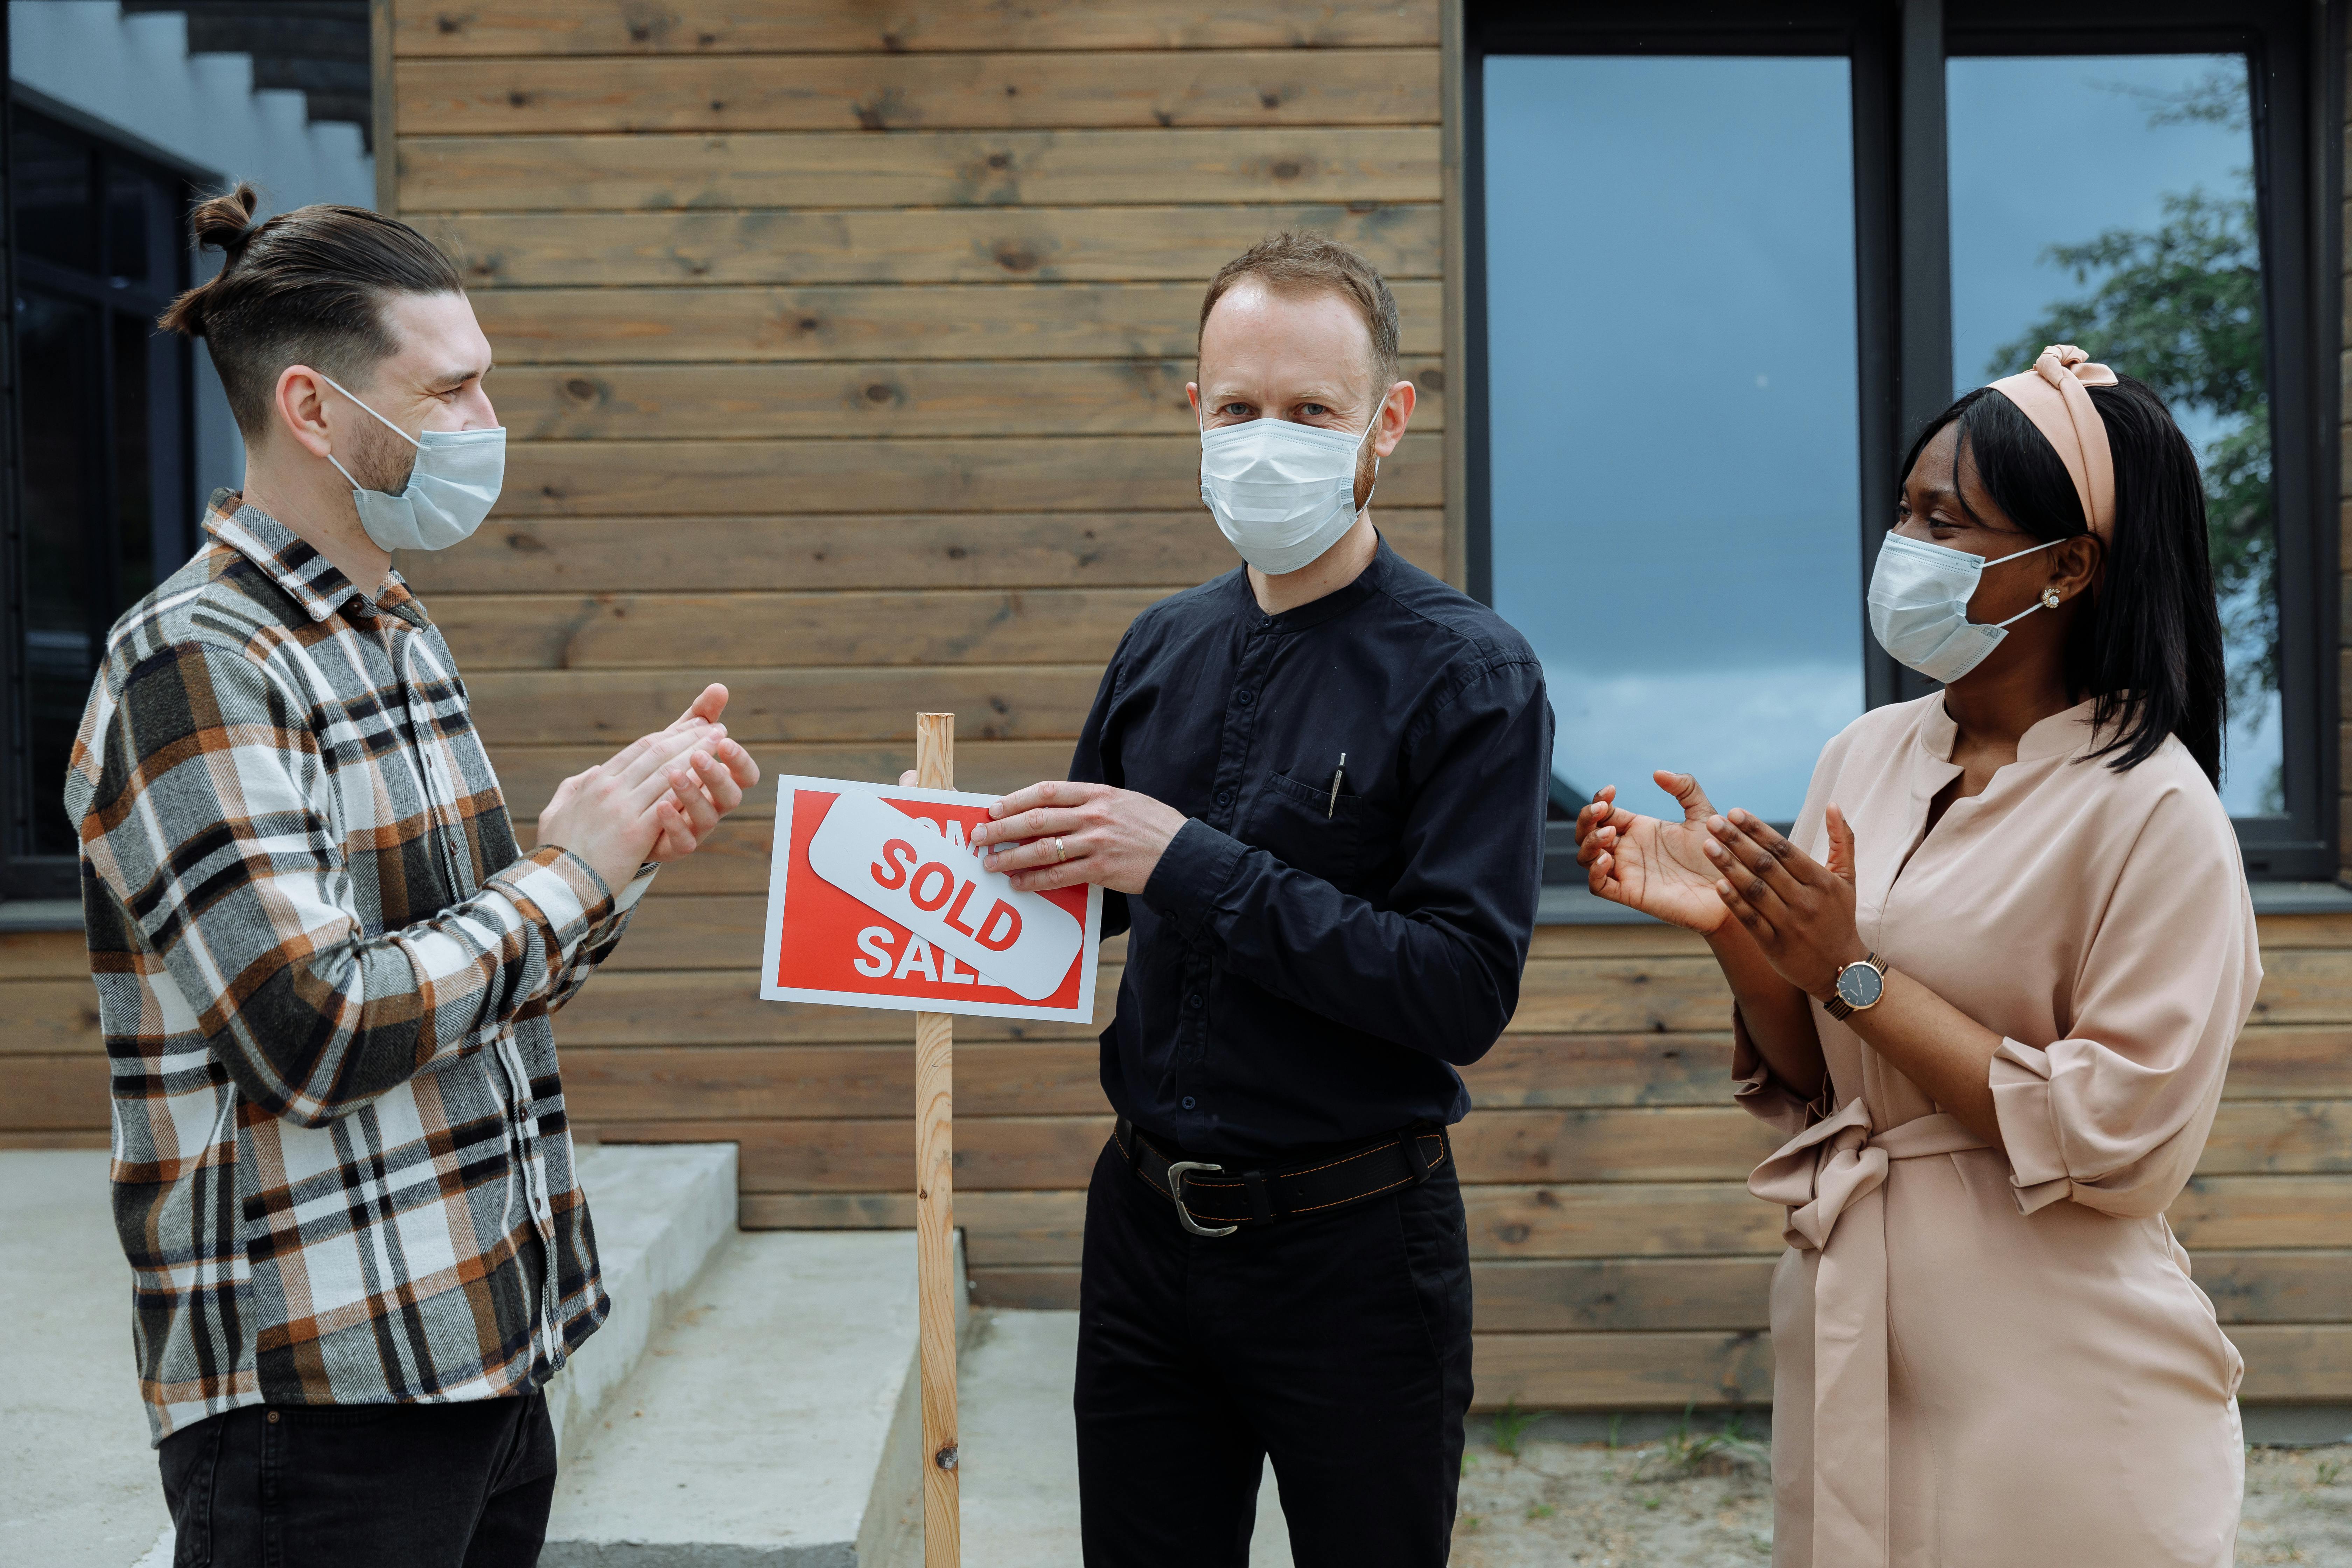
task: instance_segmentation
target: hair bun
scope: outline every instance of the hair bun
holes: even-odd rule
[[[260,202],[260,193],[251,183],[241,181],[230,191],[200,203],[190,215],[193,230],[199,245],[234,254],[256,231],[252,217]]]

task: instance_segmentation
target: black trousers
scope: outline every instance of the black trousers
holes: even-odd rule
[[[1325,1215],[1210,1239],[1183,1231],[1170,1201],[1135,1175],[1114,1142],[1096,1164],[1087,1207],[1076,1394],[1084,1553],[1087,1568],[1245,1568],[1263,1463],[1271,1458],[1297,1568],[1438,1568],[1448,1557],[1471,1385],[1471,1295],[1464,1206],[1450,1163],[1423,1184]]]
[[[177,1536],[174,1568],[532,1568],[543,1541],[556,1479],[556,1442],[543,1396],[534,1394],[454,1404],[345,1406],[247,1406],[204,1420],[164,1439],[159,1453],[163,1485]]]

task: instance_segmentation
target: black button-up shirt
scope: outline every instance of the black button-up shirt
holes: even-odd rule
[[[1478,1059],[1514,1013],[1538,902],[1553,733],[1540,664],[1525,640],[1489,609],[1400,558],[1383,542],[1368,570],[1337,593],[1276,616],[1260,610],[1243,569],[1153,605],[1136,619],[1113,657],[1079,742],[1069,776],[1148,794],[1189,816],[1139,898],[1107,894],[1104,932],[1132,929],[1115,1021],[1102,1037],[1102,1081],[1113,1106],[1145,1130],[1190,1152],[1248,1159],[1369,1137],[1421,1120],[1458,1121],[1470,1103],[1455,1066]]]

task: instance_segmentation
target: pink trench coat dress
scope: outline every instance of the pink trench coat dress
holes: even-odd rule
[[[1867,713],[1826,746],[1792,837],[1825,863],[1824,806],[1839,804],[1857,835],[1858,931],[1881,957],[2005,1037],[1990,1073],[2006,1152],[1987,1146],[1814,1003],[1832,1084],[1811,1103],[1774,1078],[1740,1029],[1734,1060],[1740,1103],[1792,1137],[1750,1179],[1756,1194],[1786,1205],[1788,1243],[1773,1280],[1775,1568],[2225,1568],[2232,1560],[2244,1455],[2234,1395],[2242,1367],[2163,1216],[2196,1167],[2214,1116],[2232,1042],[2253,1004],[2261,973],[2252,910],[2231,822],[2206,779],[2177,740],[2127,773],[2084,758],[2094,742],[2089,703],[2037,723],[1979,796],[1956,801],[1923,840],[1930,799],[1960,771],[1948,760],[1957,731],[1938,695]]]

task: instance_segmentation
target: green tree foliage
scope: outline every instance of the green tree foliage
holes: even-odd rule
[[[2249,172],[2238,193],[2215,196],[2200,188],[2163,197],[2163,219],[2153,230],[2112,229],[2083,243],[2048,247],[2044,258],[2067,269],[2089,293],[2053,304],[2026,332],[1997,351],[1986,374],[1996,377],[2025,368],[2046,343],[2071,342],[2147,384],[2179,413],[2195,409],[2214,417],[2220,432],[2202,454],[2210,552],[2232,658],[2231,699],[2247,704],[2277,689],[2276,545],[2273,514],[2271,425],[2266,385],[2260,244]],[[2182,92],[2152,95],[2151,125],[2200,121],[2243,127],[2247,120],[2244,78],[2217,75]]]

